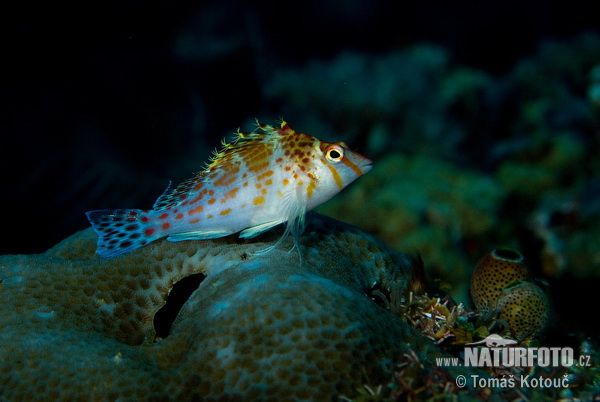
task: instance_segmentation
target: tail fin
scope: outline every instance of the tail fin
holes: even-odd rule
[[[134,209],[117,209],[115,210],[100,210],[90,211],[86,213],[88,219],[99,237],[97,244],[97,254],[103,258],[112,257],[131,251],[148,243],[162,237],[149,221],[148,217],[149,211]]]

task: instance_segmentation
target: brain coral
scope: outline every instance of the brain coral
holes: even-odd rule
[[[192,399],[294,399],[329,400],[339,395],[353,396],[362,385],[384,383],[391,378],[390,366],[399,355],[415,351],[425,363],[440,352],[436,347],[367,296],[370,289],[398,284],[404,289],[411,287],[412,260],[358,229],[315,214],[301,239],[303,260],[301,265],[290,240],[269,254],[249,257],[254,252],[265,248],[280,236],[275,230],[251,241],[231,238],[173,243],[161,241],[114,259],[100,259],[94,255],[96,236],[91,229],[78,232],[42,255],[0,256],[0,394],[0,399]],[[154,319],[176,282],[196,274],[206,275],[179,312],[169,331],[157,337]]]

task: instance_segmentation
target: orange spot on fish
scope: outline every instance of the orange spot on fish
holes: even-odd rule
[[[203,183],[198,183],[193,189],[194,191],[198,191],[203,187]]]
[[[209,190],[208,193],[211,197],[212,196],[214,195],[214,191],[213,190]]]
[[[146,216],[143,216],[141,219],[141,221],[145,223],[148,222],[149,222],[150,219]]]
[[[199,206],[193,209],[188,211],[188,215],[192,215],[203,211],[203,206]]]
[[[262,194],[265,195],[266,195],[268,191],[266,190],[268,189],[263,188],[261,191]]]
[[[181,214],[177,214],[175,217],[175,219],[179,219],[178,220],[183,218],[184,215],[180,213]]]
[[[276,159],[276,163],[280,163],[284,160],[282,159],[284,158],[280,157]]]
[[[238,177],[233,175],[227,174],[226,174],[218,180],[214,182],[214,185],[217,186],[226,186],[234,182],[237,178]],[[209,193],[210,195],[210,190]]]
[[[168,230],[170,227],[171,226],[169,222],[166,222],[162,224],[162,229],[164,230]]]
[[[217,201],[215,200],[217,199],[213,198],[209,200],[208,199],[208,204],[212,204],[211,205],[215,203]]]
[[[157,218],[161,219],[165,219],[168,218],[169,214],[168,216],[168,213],[164,213],[162,214]]]
[[[222,216],[229,214],[231,212],[231,208],[229,208],[220,212],[220,215],[224,215]]]
[[[289,180],[287,179],[283,179],[283,182],[282,182],[284,186],[287,186],[289,184]]]
[[[270,179],[269,179],[265,181],[265,185],[272,185],[273,183],[274,182]]]
[[[228,199],[231,199],[236,197],[236,194],[239,189],[240,188],[233,188],[233,189],[227,192],[224,197],[221,201],[221,203],[225,203]]]
[[[212,213],[211,215],[210,213],[207,217],[208,219],[212,219],[213,217]]]
[[[253,202],[254,204],[255,205],[260,205],[264,203],[265,202],[265,198],[261,196],[254,198]]]
[[[266,161],[252,165],[248,167],[248,170],[252,172],[257,172],[262,170],[268,167],[269,166],[269,162],[267,159]]]
[[[145,229],[144,233],[146,236],[150,236],[154,234],[155,233],[155,229],[153,228],[148,228],[146,229]]]
[[[307,195],[309,199],[312,198],[313,192],[313,191],[316,187],[316,183],[315,181],[311,181],[307,187]]]
[[[197,223],[201,220],[198,218],[196,218],[191,220],[188,222],[191,224],[193,224]]]
[[[268,171],[263,173],[257,176],[257,181],[261,181],[261,180],[274,174],[275,173],[271,170]]]

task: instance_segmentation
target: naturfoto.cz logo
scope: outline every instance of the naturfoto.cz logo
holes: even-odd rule
[[[575,359],[573,347],[524,347],[514,346],[518,343],[513,340],[503,338],[495,333],[480,341],[466,344],[464,350],[464,359],[450,357],[438,358],[436,363],[440,366],[493,367],[503,367],[507,368],[516,367],[569,367],[573,366],[590,367],[590,355],[582,355]]]
[[[516,344],[517,342],[513,340],[503,338],[496,334],[492,334],[482,341],[471,343],[465,345],[475,347],[465,347],[464,352],[464,366],[471,367],[532,367],[536,366],[545,367],[571,367],[574,363],[574,353],[573,348],[567,347],[508,347]],[[487,347],[476,347],[484,343]]]
[[[522,347],[516,346],[518,342],[510,339],[505,339],[495,333],[480,341],[466,344],[464,350],[464,360],[454,357],[437,358],[437,363],[441,366],[490,367],[514,368],[529,367],[565,367],[576,366],[587,367],[591,366],[590,355],[580,355],[578,359],[574,359],[574,349],[569,347]],[[569,388],[569,382],[570,378],[568,374],[553,378],[536,377],[532,375],[503,374],[499,378],[473,374],[469,376],[461,375],[456,376],[456,385],[460,388],[468,386],[487,388]]]

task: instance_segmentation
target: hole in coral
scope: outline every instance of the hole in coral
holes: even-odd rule
[[[193,274],[182,279],[174,284],[167,298],[166,303],[162,308],[158,310],[154,317],[154,327],[157,338],[165,338],[169,335],[172,325],[180,310],[191,295],[199,286],[206,276],[202,274]]]
[[[366,290],[366,296],[368,297],[378,305],[385,308],[389,307],[390,299],[390,294],[389,290],[383,288],[380,282],[376,282],[371,288]]]

